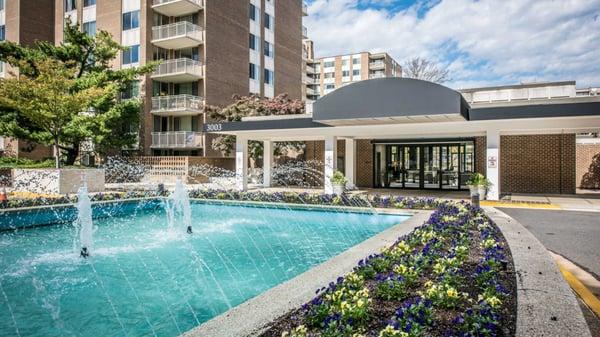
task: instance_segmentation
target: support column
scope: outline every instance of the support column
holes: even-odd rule
[[[491,200],[499,200],[500,194],[500,182],[499,178],[500,172],[500,134],[499,130],[487,130],[486,136],[487,140],[486,161],[486,175],[492,185],[488,189],[487,199]]]
[[[337,137],[333,136],[326,136],[325,139],[324,172],[324,185],[325,193],[329,194],[333,194],[333,186],[331,182],[331,179],[335,170],[337,170]]]
[[[345,139],[345,154],[344,152],[345,158],[344,162],[345,164],[345,175],[348,181],[346,187],[350,189],[354,188],[356,185],[356,139]]]
[[[273,141],[264,141],[263,152],[263,187],[271,187],[272,179],[273,155]]]
[[[236,138],[236,188],[241,191],[247,190],[248,172],[248,139],[238,136]]]

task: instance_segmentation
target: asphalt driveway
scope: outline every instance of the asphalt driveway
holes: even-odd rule
[[[530,231],[550,250],[565,257],[600,279],[600,212],[587,212],[556,210],[543,210],[508,208],[498,208],[503,212],[514,218]]]

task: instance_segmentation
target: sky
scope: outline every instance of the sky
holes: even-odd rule
[[[563,80],[577,80],[577,87],[600,86],[600,0],[430,0],[307,0],[309,16],[304,18],[304,24],[308,29],[308,37],[314,41],[316,57],[330,56],[364,51],[387,52],[401,64],[412,57],[423,57],[436,62],[442,67],[449,69],[451,80],[444,84],[456,89],[485,86]]]

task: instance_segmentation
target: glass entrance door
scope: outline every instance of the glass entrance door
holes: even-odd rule
[[[438,144],[433,143],[411,144],[377,145],[378,160],[383,161],[376,166],[385,168],[379,175],[376,182],[376,186],[396,188],[431,189],[440,189],[457,190],[466,188],[466,182],[474,171],[474,142],[462,142],[458,143]],[[385,155],[382,151],[385,146]]]

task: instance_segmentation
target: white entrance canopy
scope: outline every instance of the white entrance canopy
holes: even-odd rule
[[[489,199],[499,199],[499,165],[493,164],[500,161],[500,135],[600,132],[600,97],[587,97],[565,98],[532,101],[526,100],[492,104],[469,105],[458,92],[440,85],[418,80],[398,78],[387,78],[364,81],[343,87],[323,97],[314,104],[312,115],[271,116],[247,118],[240,122],[224,123],[212,123],[205,125],[205,132],[210,132],[235,135],[237,140],[236,153],[238,168],[238,188],[246,189],[247,141],[252,140],[269,142],[280,141],[302,141],[325,140],[325,192],[332,192],[328,181],[336,168],[337,156],[337,139],[346,139],[346,176],[355,179],[355,139],[409,139],[413,140],[438,138],[486,136],[487,178],[494,184],[488,194]],[[271,163],[272,151],[265,151],[265,163]],[[271,179],[265,179],[266,185]]]

